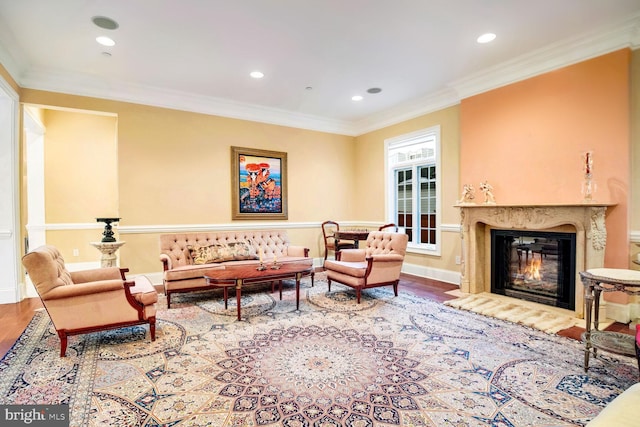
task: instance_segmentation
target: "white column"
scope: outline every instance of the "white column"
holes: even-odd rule
[[[19,185],[18,172],[19,168],[18,149],[18,95],[0,76],[0,170],[4,172],[0,173],[0,304],[17,302],[21,299],[20,290],[21,279],[19,274],[21,270],[19,253],[20,241],[19,216]]]

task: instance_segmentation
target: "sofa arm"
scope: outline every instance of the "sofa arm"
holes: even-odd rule
[[[298,246],[290,245],[287,248],[287,254],[288,256],[297,257],[309,257],[309,249],[302,246]]]
[[[72,272],[70,274],[73,283],[76,284],[114,279],[118,279],[125,280],[124,272],[128,271],[128,269],[123,269],[116,267],[108,267],[106,268],[101,268]]]
[[[82,283],[63,286],[58,286],[40,297],[44,300],[48,300],[70,298],[85,295],[96,294],[104,292],[110,292],[116,290],[120,290],[124,293],[125,282],[121,279],[115,279],[111,280],[106,280]]]
[[[384,262],[398,262],[402,263],[404,261],[404,257],[402,255],[396,254],[377,254],[370,257],[372,258],[374,265],[375,263]]]
[[[171,270],[173,268],[171,259],[168,255],[164,254],[160,254],[160,261],[162,262],[163,266],[163,271]]]
[[[336,260],[340,261],[349,262],[361,262],[365,261],[366,255],[366,251],[363,249],[343,249],[336,252]]]

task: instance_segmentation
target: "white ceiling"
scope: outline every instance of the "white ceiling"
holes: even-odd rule
[[[451,105],[478,92],[637,43],[640,30],[640,0],[33,0],[0,0],[0,61],[22,87],[121,100],[346,134],[355,135]],[[121,25],[115,30],[104,30],[91,23],[92,16],[109,16]],[[476,37],[487,31],[497,33],[496,41],[485,45],[476,44]],[[98,35],[109,35],[118,44],[107,49],[94,42]],[[250,79],[249,72],[258,69],[266,74],[262,80]],[[383,90],[373,96],[365,91],[374,86]],[[350,100],[355,93],[365,96],[359,103]]]

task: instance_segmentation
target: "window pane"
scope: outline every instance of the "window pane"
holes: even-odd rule
[[[435,238],[436,234],[436,168],[432,165],[427,166],[422,166],[418,167],[420,179],[420,190],[420,239],[419,243],[430,244],[436,244]]]
[[[439,126],[434,127],[407,134],[385,141],[386,153],[390,172],[387,176],[390,181],[387,188],[392,193],[387,195],[390,216],[389,220],[393,221],[405,230],[411,245],[429,245],[429,249],[437,250],[436,237],[439,233],[435,225],[439,223],[437,216],[440,202],[437,198],[438,188],[438,170],[436,166],[439,162],[440,133]]]

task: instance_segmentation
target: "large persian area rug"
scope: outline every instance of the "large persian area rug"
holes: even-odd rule
[[[529,426],[561,426],[584,425],[609,402],[637,380],[638,371],[633,359],[606,355],[592,362],[588,374],[583,371],[584,348],[575,341],[497,319],[455,309],[402,292],[396,298],[389,287],[364,291],[362,303],[357,305],[353,291],[336,284],[328,294],[326,283],[318,280],[313,288],[307,279],[302,285],[300,311],[296,311],[293,283],[286,283],[283,301],[267,287],[244,291],[242,302],[244,321],[237,321],[234,302],[225,310],[219,294],[213,292],[176,296],[173,309],[167,310],[164,299],[160,304],[157,341],[151,343],[145,326],[72,337],[66,358],[59,358],[59,341],[45,312],[39,312],[14,347],[0,363],[0,404],[69,404],[72,426]]]

